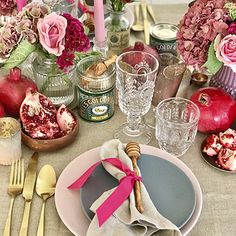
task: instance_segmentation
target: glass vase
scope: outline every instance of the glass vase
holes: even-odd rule
[[[210,86],[214,87],[218,87],[223,89],[235,99],[236,99],[236,73],[232,71],[232,69],[231,68],[227,66],[223,66],[215,75],[213,75],[210,81]]]
[[[40,92],[49,98],[55,106],[59,106],[63,104],[68,105],[74,100],[74,85],[72,82],[74,78],[75,67],[72,68],[66,73],[58,68],[55,58],[47,58],[37,57],[33,63],[33,71],[35,79],[35,82]]]
[[[117,12],[113,11],[111,13],[110,11],[110,15],[105,21],[105,25],[107,32],[107,40],[109,52],[107,53],[110,55],[114,54],[119,55],[122,51],[125,48],[129,46],[130,34],[130,26],[129,22],[124,16],[124,11]]]

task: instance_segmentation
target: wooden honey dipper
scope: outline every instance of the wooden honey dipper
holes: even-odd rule
[[[125,151],[126,153],[132,161],[133,168],[136,175],[140,177],[137,164],[137,160],[139,159],[141,154],[140,152],[140,148],[138,144],[139,143],[133,142],[129,142],[126,146]],[[135,203],[137,210],[141,213],[143,213],[144,209],[142,205],[141,194],[140,182],[137,180],[136,179],[134,187]]]

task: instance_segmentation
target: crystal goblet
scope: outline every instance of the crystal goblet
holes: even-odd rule
[[[200,114],[200,109],[191,101],[183,98],[177,97],[172,98],[168,98],[164,100],[159,103],[156,109],[156,138],[161,149],[166,151],[169,153],[178,157],[184,154],[188,149],[194,140],[197,132],[198,122]]]
[[[155,82],[157,75],[159,64],[156,58],[150,54],[145,52],[135,51],[127,52],[122,54],[117,58],[116,63],[117,76],[116,85],[118,93],[118,103],[120,108],[123,113],[127,115],[127,122],[120,126],[115,132],[114,137],[119,139],[123,142],[126,143],[131,140],[142,144],[146,144],[150,142],[152,134],[151,129],[143,123],[141,117],[147,113],[151,107],[151,103],[154,90]]]

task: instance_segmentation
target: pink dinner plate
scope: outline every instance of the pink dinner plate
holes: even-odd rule
[[[80,191],[71,191],[66,188],[79,177],[93,164],[99,160],[100,147],[97,147],[86,152],[82,154],[76,158],[70,163],[66,167],[61,174],[59,178],[56,186],[55,197],[56,208],[60,217],[63,222],[67,227],[73,234],[79,236],[85,236],[90,222],[84,213],[81,203],[80,198]],[[170,162],[176,166],[184,172],[191,182],[193,186],[195,192],[196,202],[195,208],[193,213],[187,222],[180,229],[183,235],[187,235],[192,229],[196,223],[200,215],[202,207],[202,192],[198,181],[193,173],[182,161],[175,157],[157,148],[150,146],[145,145],[141,145],[141,153],[156,156],[164,159]]]

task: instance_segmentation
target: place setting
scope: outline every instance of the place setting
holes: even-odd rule
[[[154,5],[142,0],[137,2],[121,0],[68,0],[18,1],[10,0],[2,4],[0,23],[0,171],[3,208],[0,219],[0,232],[4,236],[18,235],[23,236],[34,234],[38,236],[58,234],[85,236],[122,235],[126,236],[169,235],[177,236],[200,235],[217,235],[216,229],[206,226],[219,223],[218,218],[221,213],[225,220],[233,216],[223,215],[222,207],[228,208],[224,193],[230,184],[227,197],[233,202],[234,174],[236,170],[236,143],[235,56],[233,51],[236,32],[236,4],[232,1],[222,1],[214,6],[213,1],[197,0],[189,4]],[[171,13],[176,6],[179,22],[172,21]],[[220,213],[208,218],[216,204]],[[218,183],[217,187],[212,186],[211,179]],[[206,27],[214,21],[215,28]],[[223,178],[227,179],[227,184],[222,184]]]

